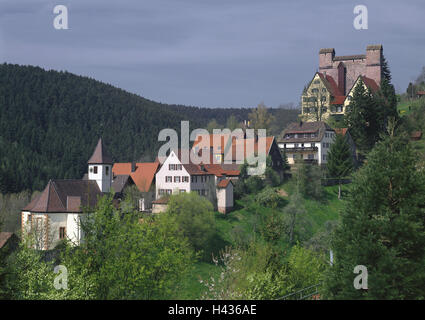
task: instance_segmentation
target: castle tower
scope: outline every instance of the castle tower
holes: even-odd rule
[[[109,192],[111,187],[112,179],[112,159],[107,153],[100,138],[94,151],[91,157],[88,162],[88,180],[95,180],[97,183],[101,192]]]
[[[383,53],[383,49],[382,45],[368,45],[366,51],[366,77],[373,79],[380,86],[381,82],[382,62]]]

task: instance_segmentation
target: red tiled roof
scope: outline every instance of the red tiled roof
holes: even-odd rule
[[[209,136],[203,135],[198,135],[195,141],[193,147],[197,146],[201,149],[206,148],[212,149],[214,153],[227,154],[229,148],[229,144],[231,135],[223,134],[221,138],[221,144],[218,146],[214,144],[214,138],[217,139],[217,135],[209,134]],[[253,147],[254,153],[258,153],[258,148],[259,142],[263,139],[265,139],[267,156],[269,152],[272,144],[274,140],[274,136],[269,136],[264,138],[259,136],[258,140],[254,140],[254,138],[246,139],[236,139],[234,136],[232,139],[232,143],[231,147],[232,153],[232,160],[237,159],[236,153],[238,150],[243,148],[245,157],[246,159],[247,147],[247,143],[253,143]],[[209,141],[204,138],[208,137]],[[225,156],[223,160],[227,158]]]
[[[343,96],[343,94],[340,90],[337,84],[333,78],[331,76],[327,75],[326,76],[322,73],[319,72],[318,74],[327,88],[334,97],[341,96]]]
[[[162,197],[156,200],[152,201],[153,204],[167,204],[169,201],[169,196],[166,196]]]
[[[330,103],[333,105],[338,105],[343,104],[346,98],[346,96],[335,96],[333,101]]]
[[[379,89],[379,87],[377,83],[372,79],[368,78],[364,76],[360,76],[362,80],[369,89],[374,93],[378,91]]]
[[[132,167],[132,163],[115,163],[113,166],[112,171],[115,176],[122,175],[130,175],[130,176],[138,188],[142,192],[148,192],[150,189],[154,178],[159,166],[159,162],[151,162],[149,163],[136,163],[136,168],[134,172],[131,172]]]
[[[105,149],[103,145],[102,139],[100,138],[96,147],[90,159],[89,158],[88,164],[113,164],[112,159],[108,154]]]
[[[217,183],[217,187],[220,188],[226,188],[230,182],[231,183],[232,183],[230,179],[224,179],[218,182],[220,183]]]

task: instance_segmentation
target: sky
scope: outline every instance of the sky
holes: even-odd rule
[[[367,44],[382,44],[385,56],[389,64],[396,90],[404,92],[409,82],[416,78],[425,64],[425,0],[357,0],[295,0],[88,0],[0,0],[0,62],[39,66],[46,69],[63,70],[100,80],[158,102],[206,107],[252,107],[262,102],[271,108],[288,103],[299,104],[302,89],[312,78],[318,67],[318,53],[321,48],[335,48],[336,55],[365,54]],[[65,5],[68,10],[69,30],[56,30],[53,24],[55,16],[53,9],[56,5]],[[354,9],[358,5],[365,5],[368,10],[368,30],[356,30],[353,25]]]

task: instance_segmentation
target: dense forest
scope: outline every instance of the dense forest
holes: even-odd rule
[[[104,142],[115,161],[152,160],[161,143],[157,141],[158,134],[162,128],[173,128],[179,131],[181,120],[189,120],[191,129],[207,126],[212,119],[223,126],[232,114],[238,121],[246,120],[251,109],[245,108],[202,108],[158,103],[90,78],[78,76],[67,72],[47,71],[37,67],[2,64],[0,71],[0,193],[19,192],[26,189],[41,190],[50,178],[81,178],[86,170],[86,163],[96,144],[99,137],[103,137]],[[287,110],[280,108],[270,110],[275,117],[275,135],[290,121],[294,121],[299,113],[297,109]]]

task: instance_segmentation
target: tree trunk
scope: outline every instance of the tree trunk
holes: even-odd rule
[[[338,199],[341,199],[341,184],[339,181],[338,192]]]

